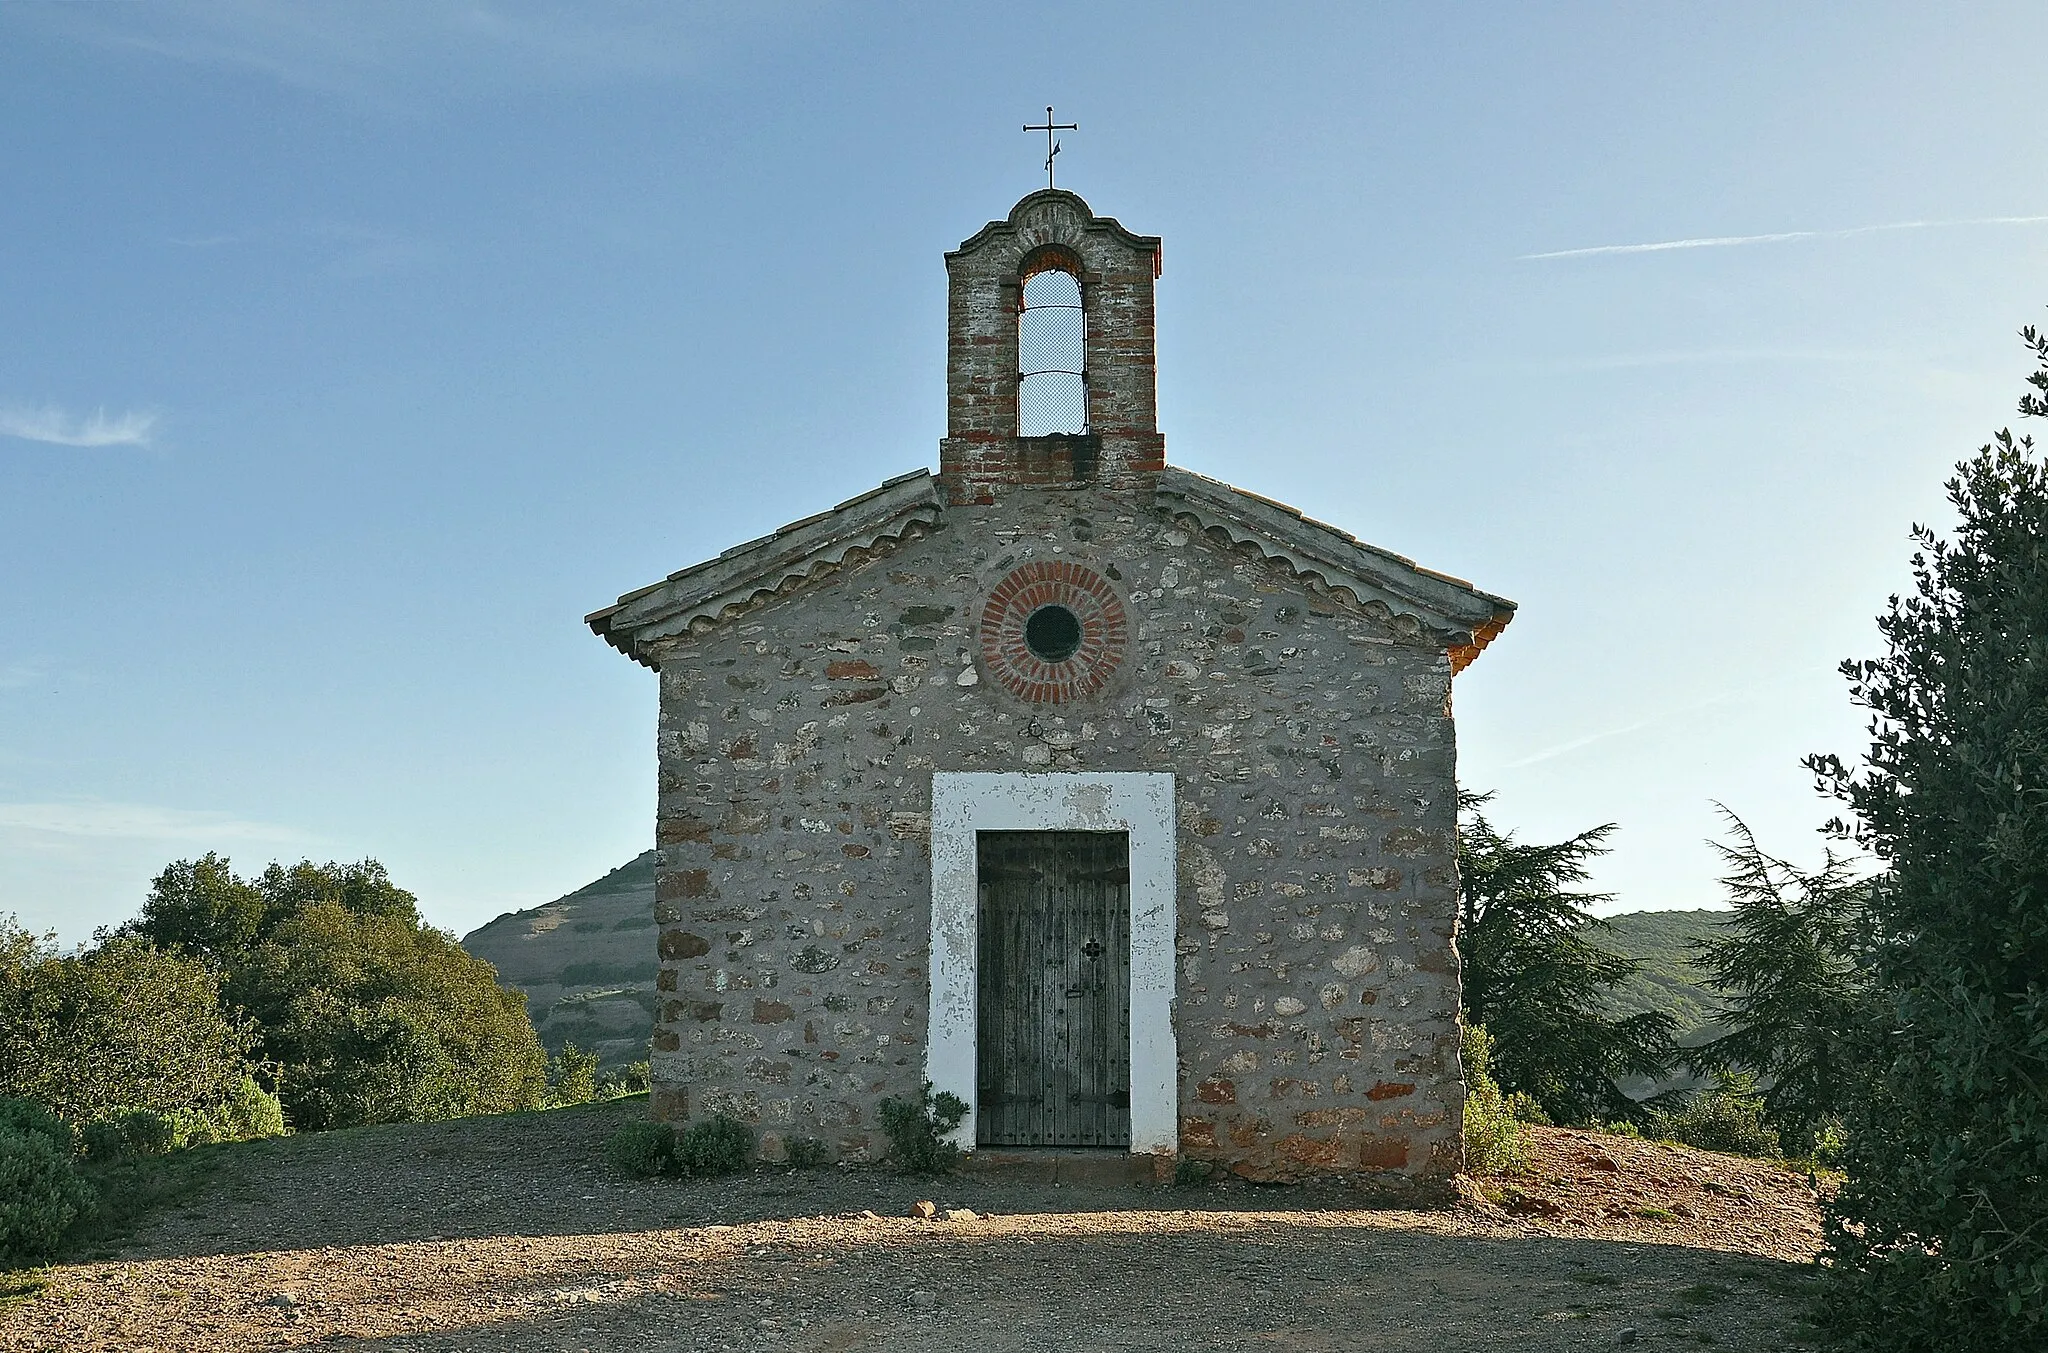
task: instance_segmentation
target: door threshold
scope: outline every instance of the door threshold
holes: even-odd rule
[[[1174,1163],[1173,1156],[1134,1153],[1123,1147],[1037,1147],[983,1146],[966,1154],[961,1165],[965,1172],[1047,1183],[1110,1185],[1170,1181]]]

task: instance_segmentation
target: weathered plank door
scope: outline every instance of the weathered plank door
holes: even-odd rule
[[[981,1145],[1128,1147],[1130,1138],[1129,993],[1129,878],[1127,834],[1104,832],[980,832],[978,836],[978,1140]]]

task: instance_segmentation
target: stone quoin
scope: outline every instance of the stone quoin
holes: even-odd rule
[[[1106,1149],[1210,1161],[1250,1178],[1449,1174],[1462,1166],[1453,679],[1511,620],[1514,605],[1252,493],[1167,465],[1156,416],[1153,293],[1161,246],[1052,188],[1032,193],[949,255],[947,425],[937,475],[922,469],[627,595],[587,619],[596,634],[659,674],[657,881],[659,1000],[652,1050],[653,1113],[671,1121],[729,1114],[754,1127],[762,1156],[777,1160],[791,1137],[817,1138],[841,1159],[882,1159],[879,1102],[915,1098],[926,1078],[971,1105],[957,1138],[968,1148]],[[1072,349],[1046,365],[1075,393],[1070,431],[1020,435],[1020,388],[1037,378],[1026,283],[1047,270],[1070,274],[1081,299],[1060,321]]]

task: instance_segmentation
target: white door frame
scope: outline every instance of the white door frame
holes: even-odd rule
[[[978,831],[1123,831],[1129,838],[1131,1152],[1172,1155],[1178,1151],[1178,1058],[1173,1023],[1176,866],[1173,774],[1167,773],[935,773],[933,777],[931,825],[932,877],[929,1037],[926,1073],[937,1091],[949,1091],[968,1102],[969,1112],[952,1139],[968,1150],[975,1148],[978,1077],[978,940]]]

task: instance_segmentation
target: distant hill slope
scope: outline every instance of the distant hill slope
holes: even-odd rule
[[[656,922],[653,916],[655,857],[651,850],[564,897],[529,910],[503,915],[461,939],[464,950],[495,965],[502,981],[523,991],[534,1023],[549,1051],[558,1052],[567,1041],[597,1052],[606,1066],[646,1058],[656,1004]]]
[[[1624,1015],[1653,1010],[1668,1011],[1676,1020],[1680,1042],[1696,1041],[1689,1036],[1712,1024],[1720,1012],[1720,999],[1706,986],[1706,974],[1698,966],[1692,944],[1713,934],[1730,914],[1722,910],[1627,912],[1607,918],[1610,927],[1595,942],[1637,961],[1642,966],[1611,993],[1614,1010]]]
[[[499,917],[462,939],[465,950],[496,965],[501,980],[522,990],[543,1043],[555,1053],[568,1041],[597,1052],[606,1066],[646,1058],[655,1008],[656,944],[653,902],[655,863],[651,850],[572,893],[540,907]],[[1712,933],[1728,913],[1697,910],[1637,912],[1613,916],[1599,942],[1644,965],[1612,993],[1612,1006],[1619,1014],[1662,1009],[1674,1015],[1682,1043],[1712,1035],[1717,1002],[1695,964],[1690,943]]]

